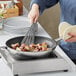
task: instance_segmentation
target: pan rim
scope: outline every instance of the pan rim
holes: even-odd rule
[[[25,51],[26,52],[20,51],[15,50],[8,46],[7,45],[8,42],[13,39],[21,37],[25,37],[23,36],[18,36],[16,37],[10,38],[10,39],[6,41],[6,46],[10,53],[15,54],[20,54],[32,56],[41,56],[49,53],[53,51],[52,49],[54,49],[56,46],[56,42],[52,39],[47,37],[41,36],[34,36],[36,37],[40,37],[45,38],[52,41],[53,43],[54,41],[53,45],[54,44],[53,48],[49,48],[51,50],[44,51],[32,52],[33,51],[29,52]],[[10,52],[10,50],[11,50],[11,51]]]

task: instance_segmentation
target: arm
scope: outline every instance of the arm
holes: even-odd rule
[[[31,23],[36,23],[40,14],[47,8],[48,8],[56,4],[59,0],[32,0],[31,3],[31,7],[30,5],[31,9],[28,15],[28,19],[29,18]]]
[[[30,6],[32,7],[33,4],[37,4],[39,6],[39,10],[41,14],[46,8],[49,8],[58,3],[59,0],[32,0]]]

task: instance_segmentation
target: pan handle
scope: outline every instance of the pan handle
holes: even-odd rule
[[[55,40],[57,44],[58,46],[59,44],[62,39],[60,38],[56,38]]]

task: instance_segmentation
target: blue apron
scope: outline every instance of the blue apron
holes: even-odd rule
[[[58,0],[60,1],[61,13],[61,22],[65,21],[73,25],[76,25],[76,0]],[[72,59],[76,59],[76,42],[66,42],[62,40],[60,43],[60,46],[68,56]]]

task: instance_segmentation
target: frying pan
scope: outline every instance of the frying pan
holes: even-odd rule
[[[48,48],[50,48],[46,51],[32,52],[28,52],[18,51],[11,48],[11,44],[19,43],[20,44],[22,40],[24,37],[25,36],[17,36],[19,37],[15,37],[10,39],[6,41],[6,45],[7,49],[9,52],[10,53],[14,56],[17,57],[17,56],[20,57],[18,56],[23,57],[25,56],[28,57],[26,56],[31,57],[40,57],[45,56],[51,53],[51,51],[52,53],[55,48],[56,46],[57,45],[55,40],[45,37],[41,36],[35,36],[34,44],[35,42],[35,44],[45,42],[48,44]]]

